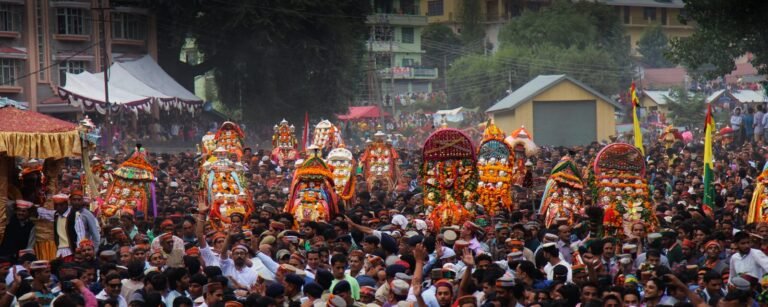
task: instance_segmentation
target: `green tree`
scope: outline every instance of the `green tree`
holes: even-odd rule
[[[681,88],[675,88],[670,91],[670,93],[666,99],[670,112],[671,119],[675,126],[684,126],[689,128],[702,126],[706,115],[705,96],[700,92],[693,93]]]
[[[685,0],[685,14],[680,16],[681,22],[691,24],[695,23],[695,30],[692,36],[685,38],[672,39],[671,44],[670,58],[675,64],[680,64],[691,70],[696,70],[706,65],[707,69],[700,71],[709,80],[732,72],[735,68],[734,59],[748,53],[753,53],[751,62],[758,70],[759,74],[768,74],[768,21],[765,17],[765,12],[768,12],[768,2],[760,0],[727,1],[713,0]]]
[[[490,57],[484,57],[471,55],[463,57],[454,62],[448,73],[448,84],[449,104],[456,105],[488,107],[508,94],[508,90],[515,89],[541,74],[566,74],[591,86],[603,93],[608,95],[616,93],[625,88],[631,81],[631,67],[629,63],[629,48],[623,41],[623,31],[622,24],[613,10],[605,5],[592,3],[556,1],[552,6],[537,12],[526,11],[522,16],[513,20],[503,28],[499,36],[501,44],[498,52]]]
[[[284,116],[294,122],[302,120],[305,109],[313,116],[330,116],[343,108],[353,96],[353,84],[359,79],[360,67],[363,56],[365,37],[368,33],[365,22],[370,10],[369,1],[347,0],[330,1],[314,0],[294,0],[290,1],[270,0],[259,1],[241,0],[145,0],[158,19],[160,54],[160,64],[185,85],[191,84],[194,76],[213,69],[220,97],[225,105],[237,108],[242,104],[246,121],[254,124]],[[189,37],[194,38],[205,60],[193,67],[179,61],[178,56],[184,40]]]
[[[482,14],[480,1],[474,0],[461,0],[460,7],[461,34],[460,37],[465,46],[475,52],[481,52],[485,46],[484,37],[485,39],[485,31],[482,22]]]
[[[667,37],[662,31],[661,27],[657,25],[646,29],[642,36],[638,42],[638,51],[643,56],[642,63],[651,68],[656,68],[671,67],[674,65],[666,58],[666,54],[668,51],[669,46]]]

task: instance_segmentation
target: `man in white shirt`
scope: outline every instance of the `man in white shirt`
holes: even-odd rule
[[[100,292],[96,295],[96,299],[101,301],[106,300],[111,298],[118,300],[118,307],[128,307],[127,301],[125,299],[121,294],[122,282],[119,275],[115,273],[106,276],[105,281],[105,288]]]
[[[242,289],[249,290],[257,282],[258,274],[256,270],[252,267],[248,267],[246,264],[246,259],[248,256],[248,248],[242,245],[236,245],[231,249],[232,257],[230,260],[227,252],[222,252],[220,258],[220,265],[223,275],[236,283],[237,284],[231,286],[236,289]]]
[[[559,256],[560,254],[558,249],[555,243],[545,243],[542,248],[543,256],[547,259],[547,263],[544,269],[548,280],[554,280],[554,268],[559,265],[566,267],[568,271],[567,274],[567,282],[571,282],[572,276],[572,272],[570,264],[566,262],[561,260]]]
[[[743,274],[748,274],[756,278],[761,278],[768,270],[768,256],[758,249],[751,248],[751,240],[749,235],[746,231],[742,231],[735,234],[733,242],[737,244],[738,251],[731,256],[730,261],[730,269],[729,282]]]
[[[64,194],[58,194],[53,196],[54,210],[47,209],[42,207],[37,207],[37,213],[39,218],[54,222],[54,241],[57,248],[56,257],[60,257],[65,259],[65,261],[72,258],[77,245],[81,240],[87,237],[87,233],[84,220],[79,213],[73,210],[69,204],[69,196]]]

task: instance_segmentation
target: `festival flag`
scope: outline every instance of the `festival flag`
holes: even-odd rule
[[[712,108],[711,104],[708,104],[705,120],[705,140],[704,145],[703,168],[704,175],[703,176],[704,190],[703,201],[704,207],[703,209],[706,214],[712,216],[714,205],[714,197],[715,193],[713,183],[713,132],[715,128],[715,123],[712,114]]]
[[[634,145],[641,151],[643,155],[645,155],[642,136],[642,131],[640,127],[640,123],[638,119],[637,113],[637,109],[639,106],[639,100],[637,96],[635,83],[633,82],[630,89],[630,95],[633,109],[632,110],[633,115]]]
[[[309,139],[309,119],[308,112],[305,112],[305,116],[303,129],[302,136],[302,143],[304,147],[303,150],[304,152],[310,146],[308,145]]]

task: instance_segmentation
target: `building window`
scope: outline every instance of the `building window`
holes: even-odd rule
[[[389,41],[392,37],[392,29],[391,27],[383,26],[375,26],[374,29],[374,41]]]
[[[46,66],[46,48],[45,39],[45,21],[43,17],[43,5],[42,1],[36,1],[36,8],[35,6],[36,14],[36,29],[37,35],[36,39],[37,43],[38,61],[38,68]],[[38,80],[44,83],[47,79],[47,69],[38,69]]]
[[[59,85],[65,85],[66,79],[66,74],[68,73],[77,74],[83,72],[87,70],[87,65],[85,61],[64,61],[58,64],[59,68]]]
[[[83,35],[88,34],[86,25],[85,14],[85,10],[76,8],[57,8],[57,34],[74,35]]]
[[[408,58],[403,58],[402,61],[402,66],[405,67],[413,67],[415,63],[414,59]]]
[[[414,43],[414,28],[410,27],[402,27],[401,30],[402,37],[401,39],[402,43]]]
[[[142,40],[146,39],[146,26],[147,22],[146,17],[142,15],[121,13],[116,13],[112,15],[112,37],[116,39],[121,39]]]
[[[17,81],[16,79],[19,74],[20,65],[19,60],[11,59],[0,59],[0,86],[17,86]]]
[[[6,4],[0,4],[0,31],[13,32],[19,32],[21,28],[22,16],[20,10],[21,6]]]
[[[661,15],[660,17],[662,26],[663,25],[667,25],[667,9],[665,8],[661,8]]]
[[[630,24],[630,7],[626,6],[624,7],[623,8],[623,18],[624,24]]]
[[[428,16],[442,16],[444,13],[444,1],[442,0],[429,0],[428,3]]]
[[[644,8],[644,19],[646,20],[655,21],[656,19],[656,8]]]

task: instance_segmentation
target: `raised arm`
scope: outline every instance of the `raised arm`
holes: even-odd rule
[[[472,253],[469,248],[464,248],[463,251],[462,262],[464,262],[466,266],[465,267],[465,271],[459,286],[459,293],[458,297],[463,297],[461,296],[472,294],[472,293],[466,290],[471,282],[472,278],[471,279],[472,270],[474,267],[474,257]]]

